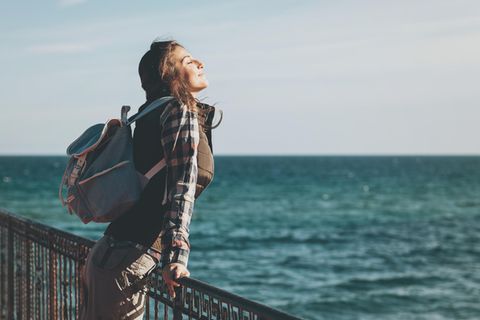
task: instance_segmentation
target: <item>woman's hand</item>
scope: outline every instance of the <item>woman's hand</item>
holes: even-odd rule
[[[167,286],[168,292],[171,297],[175,299],[175,294],[174,287],[180,286],[180,284],[173,280],[183,277],[189,277],[190,273],[183,264],[177,263],[171,263],[167,265],[162,269],[162,276]]]

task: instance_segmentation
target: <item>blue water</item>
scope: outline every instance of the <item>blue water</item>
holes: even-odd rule
[[[215,179],[196,203],[190,229],[191,252],[189,266],[192,277],[307,319],[480,319],[480,167],[480,157],[239,157],[215,156]],[[0,157],[0,206],[13,212],[79,235],[95,239],[100,237],[106,225],[92,223],[84,226],[75,216],[70,216],[58,201],[58,186],[67,159],[63,157]]]

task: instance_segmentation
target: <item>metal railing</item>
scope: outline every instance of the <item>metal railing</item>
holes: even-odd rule
[[[0,319],[77,319],[84,294],[79,276],[90,248],[94,245],[94,241],[71,234],[13,214],[0,208]],[[145,319],[183,319],[183,315],[191,319],[215,319],[248,320],[271,319],[279,320],[286,319],[301,319],[288,314],[215,287],[192,278],[183,278],[177,281],[182,285],[176,288],[176,299],[170,298],[167,292],[158,268],[150,275],[151,279],[148,290],[149,297],[146,301]]]

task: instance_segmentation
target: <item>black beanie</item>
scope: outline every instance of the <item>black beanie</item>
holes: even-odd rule
[[[168,45],[173,41],[159,41],[157,42],[153,42],[149,49],[141,59],[139,64],[138,71],[141,80],[141,84],[146,93],[146,97],[147,101],[153,100],[165,96],[171,95],[170,90],[167,83],[162,80],[160,75],[159,66],[160,63],[167,51]]]

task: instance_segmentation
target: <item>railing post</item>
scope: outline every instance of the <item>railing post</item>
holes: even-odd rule
[[[183,291],[182,286],[177,286],[179,287],[174,287],[175,295],[176,295],[174,299],[173,306],[173,320],[182,320],[183,318]]]
[[[7,248],[8,246],[7,252],[8,270],[7,274],[8,284],[8,319],[13,319],[14,311],[14,260],[14,242],[12,226],[12,218],[8,216],[8,243]]]

